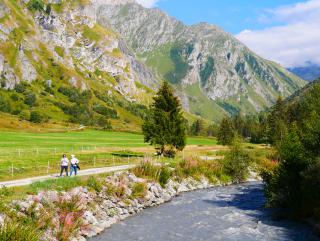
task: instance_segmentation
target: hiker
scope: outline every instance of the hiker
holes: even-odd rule
[[[71,155],[71,162],[70,171],[70,175],[71,177],[74,171],[75,175],[77,175],[77,172],[79,161],[75,156],[76,155]]]
[[[68,176],[68,169],[69,161],[66,155],[67,154],[63,154],[61,161],[61,169],[60,176],[62,176],[64,171],[66,172],[66,176]]]

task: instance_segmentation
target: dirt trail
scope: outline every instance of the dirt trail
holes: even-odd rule
[[[9,187],[22,186],[29,185],[35,182],[48,180],[51,179],[60,178],[58,174],[52,174],[54,175],[50,175],[35,177],[22,179],[18,180],[14,180],[10,181],[0,182],[0,188],[5,187]],[[123,165],[119,166],[107,167],[101,168],[97,168],[89,169],[78,171],[78,176],[85,176],[89,175],[106,173],[122,171],[127,170],[134,167],[136,165]]]

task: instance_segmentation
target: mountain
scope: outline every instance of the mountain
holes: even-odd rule
[[[320,77],[320,65],[312,64],[307,65],[309,66],[301,67],[289,68],[288,70],[290,71],[301,78],[309,82],[314,80]]]
[[[285,100],[287,104],[292,104],[301,102],[301,100],[303,100],[305,96],[309,94],[315,87],[319,88],[320,86],[320,78],[319,78],[308,84],[290,96]],[[315,99],[314,102],[319,101]]]
[[[1,0],[0,8],[0,112],[6,112],[22,120],[28,120],[33,122],[68,125],[72,123],[110,128],[110,123],[115,129],[138,130],[147,112],[146,107],[163,79],[171,81],[186,110],[209,120],[220,120],[224,115],[238,112],[251,113],[270,105],[280,95],[287,96],[304,85],[303,81],[276,64],[262,59],[230,35],[215,26],[203,23],[192,26],[187,26],[157,9],[146,9],[131,0],[26,0],[21,1]],[[10,122],[6,115],[0,120]],[[186,113],[189,118],[195,118]]]
[[[144,8],[132,0],[114,0],[105,2],[98,9],[98,20],[100,24],[117,30],[139,58],[143,62],[153,70],[158,78],[170,81],[179,91],[185,107],[189,111],[209,119],[218,120],[225,114],[233,114],[239,111],[246,113],[256,112],[272,104],[279,95],[286,97],[304,85],[305,82],[277,64],[266,60],[258,56],[232,36],[215,26],[204,23],[188,26],[157,9],[150,9]]]
[[[116,32],[109,28],[103,28],[96,22],[95,5],[86,0],[68,1],[51,0],[44,2],[40,0],[18,1],[5,0],[0,2],[0,74],[1,78],[0,99],[0,111],[8,112],[17,116],[21,119],[29,120],[32,112],[45,114],[46,118],[61,122],[70,121],[87,125],[103,124],[110,120],[116,126],[121,126],[125,128],[132,122],[138,127],[146,109],[145,105],[149,103],[153,94],[159,83],[152,73],[144,64],[137,60],[135,56]]]

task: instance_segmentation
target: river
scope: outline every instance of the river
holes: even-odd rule
[[[222,187],[218,187],[210,189],[186,193],[161,206],[144,210],[140,214],[114,225],[99,236],[90,240],[93,241],[181,241],[238,240],[248,241],[255,240],[320,240],[311,234],[311,230],[304,225],[286,220],[276,221],[272,219],[271,214],[272,210],[264,209],[265,198],[263,194],[263,187],[261,183],[254,182],[245,184]]]

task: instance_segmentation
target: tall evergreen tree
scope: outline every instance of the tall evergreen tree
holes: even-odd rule
[[[231,144],[233,139],[235,135],[235,131],[232,120],[228,117],[224,117],[226,118],[223,118],[220,124],[219,130],[218,133],[218,140],[219,144],[226,145],[227,145]]]
[[[204,134],[205,128],[203,120],[199,119],[197,119],[192,125],[190,129],[190,134],[197,136],[202,135]]]
[[[161,87],[155,97],[153,98],[154,102],[150,107],[150,114],[143,124],[142,128],[144,136],[145,142],[148,142],[152,145],[154,145],[160,155],[164,155],[166,156],[173,157],[177,151],[183,150],[186,144],[186,122],[184,118],[180,102],[178,98],[174,95],[173,90],[167,82],[163,82]]]
[[[268,117],[268,132],[267,134],[268,138],[268,142],[272,144],[275,144],[282,141],[287,132],[286,123],[286,108],[283,100],[282,97],[279,97],[276,103]]]

